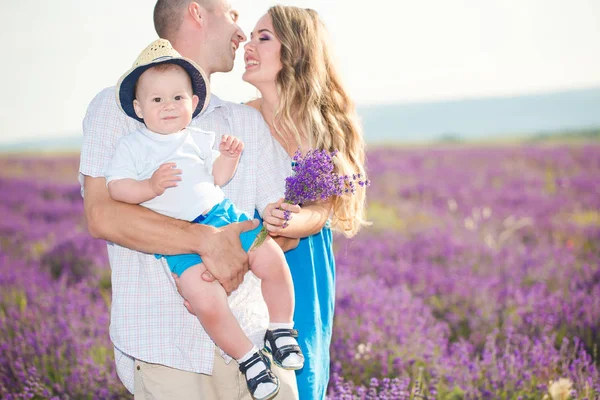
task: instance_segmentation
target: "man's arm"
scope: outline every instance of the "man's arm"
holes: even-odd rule
[[[253,220],[228,225],[222,228],[217,228],[175,219],[156,213],[141,206],[128,204],[113,200],[108,193],[104,178],[93,178],[86,175],[84,183],[84,208],[90,234],[96,238],[101,238],[128,248],[147,253],[156,253],[170,255],[177,254],[196,253],[201,255],[206,267],[223,286],[228,293],[236,289],[243,280],[244,275],[248,269],[248,255],[241,247],[239,238],[240,232],[255,228],[256,224]]]
[[[171,255],[197,252],[202,247],[200,237],[205,235],[204,230],[192,235],[193,225],[187,222],[167,217],[140,206],[124,203],[112,199],[106,187],[105,179],[86,176],[84,183],[84,208],[90,234],[94,237],[103,239],[131,249],[147,253],[157,253]]]

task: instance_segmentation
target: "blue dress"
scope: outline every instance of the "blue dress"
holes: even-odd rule
[[[308,237],[300,239],[299,244],[296,248],[285,253],[286,259],[290,269],[294,286],[295,298],[294,326],[299,332],[298,342],[305,358],[304,367],[296,372],[299,400],[321,400],[325,399],[330,373],[330,346],[332,334],[335,298],[335,262],[333,250],[332,233],[328,221],[320,232]],[[255,217],[262,222],[260,215],[255,211]],[[292,166],[295,162],[289,161]]]
[[[297,248],[286,253],[286,258],[290,268],[295,290],[295,310],[294,319],[295,327],[299,332],[298,340],[305,357],[304,368],[296,372],[300,400],[321,400],[325,398],[327,386],[329,381],[330,347],[333,323],[335,296],[335,263],[332,245],[332,232],[327,224],[320,232],[312,236],[301,239]]]

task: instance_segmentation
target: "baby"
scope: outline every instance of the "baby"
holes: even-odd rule
[[[110,195],[115,200],[145,206],[152,210],[171,217],[219,227],[231,223],[250,219],[228,200],[221,189],[235,174],[244,145],[240,139],[223,134],[217,150],[212,150],[216,134],[189,127],[189,123],[207,106],[209,97],[208,80],[202,70],[191,60],[181,57],[166,40],[161,39],[154,42],[143,51],[129,71],[121,78],[117,86],[117,96],[120,107],[128,116],[144,123],[145,127],[122,138],[118,144],[115,154],[105,174]],[[181,291],[206,331],[218,347],[238,361],[241,372],[245,374],[250,393],[254,399],[271,399],[279,390],[279,379],[271,372],[269,360],[256,348],[242,330],[228,305],[226,292],[218,282],[206,282],[200,277],[206,270],[199,255],[195,254],[165,256],[171,271],[179,277]],[[269,313],[270,324],[265,337],[265,351],[271,353],[275,363],[282,368],[294,370],[303,368],[304,358],[296,340],[297,331],[293,329],[294,296],[291,275],[282,251],[273,239],[268,238],[261,245],[249,252],[249,261],[252,272],[261,279],[261,288]],[[260,227],[240,235],[242,246],[248,252],[260,231]]]

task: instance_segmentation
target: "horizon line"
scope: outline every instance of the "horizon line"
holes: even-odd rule
[[[393,105],[413,105],[439,103],[447,103],[469,101],[489,100],[500,99],[512,99],[522,97],[533,97],[547,95],[559,94],[573,92],[589,91],[600,90],[600,82],[591,86],[575,86],[567,88],[543,89],[536,91],[532,91],[516,92],[504,94],[478,95],[455,97],[440,97],[428,99],[427,98],[410,100],[408,99],[392,101],[376,102],[363,103],[355,102],[356,107],[388,106]]]

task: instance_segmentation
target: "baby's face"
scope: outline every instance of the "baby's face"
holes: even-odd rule
[[[199,100],[193,93],[190,77],[182,67],[170,67],[165,70],[150,68],[139,77],[134,107],[137,115],[143,119],[147,128],[156,133],[163,134],[177,133],[186,127],[190,122]]]

